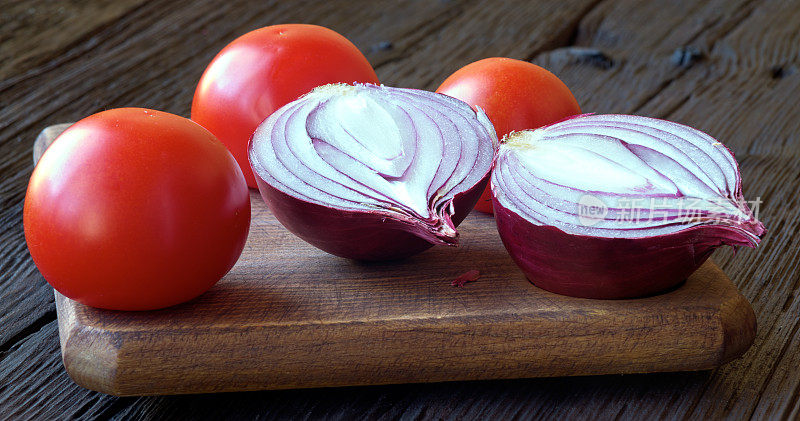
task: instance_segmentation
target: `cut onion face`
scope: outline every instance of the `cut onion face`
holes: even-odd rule
[[[594,298],[628,298],[652,294],[676,286],[701,265],[716,248],[722,245],[755,247],[766,230],[744,201],[738,166],[731,152],[715,139],[693,128],[664,120],[626,115],[582,115],[540,129],[513,133],[502,141],[491,181],[498,230],[506,248],[529,279],[542,288],[566,295]]]
[[[471,210],[487,182],[498,143],[492,125],[482,111],[475,112],[467,104],[444,95],[417,90],[358,84],[354,85],[335,84],[320,87],[275,112],[258,127],[250,142],[249,156],[262,196],[278,220],[288,229],[312,245],[335,255],[360,260],[383,260],[407,257],[437,244],[458,245],[456,227]]]

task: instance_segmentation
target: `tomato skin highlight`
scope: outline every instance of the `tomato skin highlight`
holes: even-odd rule
[[[69,128],[57,138],[44,154],[34,170],[28,186],[23,214],[26,241],[33,260],[46,280],[62,294],[89,306],[118,310],[148,310],[162,308],[190,300],[212,287],[234,264],[243,250],[249,228],[250,216],[249,192],[239,166],[229,152],[211,133],[192,121],[172,114],[137,108],[123,108],[105,111],[85,118]]]
[[[191,118],[205,127],[219,138],[233,154],[240,166],[250,187],[257,187],[247,156],[247,143],[258,125],[277,109],[305,94],[317,86],[333,83],[350,83],[357,82],[379,84],[378,78],[370,64],[358,48],[340,34],[321,26],[302,24],[285,24],[265,27],[250,32],[238,38],[225,47],[212,61],[203,74],[197,86],[192,103]]]
[[[436,91],[459,99],[474,107],[478,106],[486,112],[500,139],[512,131],[532,129],[557,122],[567,117],[582,113],[578,103],[567,86],[552,73],[541,67],[528,62],[509,58],[495,57],[480,60],[469,64],[456,71],[443,82]],[[474,209],[492,214],[491,189],[488,185]]]

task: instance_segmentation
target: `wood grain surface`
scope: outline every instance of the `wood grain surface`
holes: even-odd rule
[[[652,2],[647,0],[489,1],[339,1],[248,2],[243,0],[182,2],[157,1],[55,2],[30,0],[3,2],[0,21],[0,327],[0,418],[254,418],[374,418],[437,419],[538,417],[577,419],[663,418],[716,419],[797,419],[800,415],[800,235],[800,109],[797,94],[800,90],[800,3],[796,0],[728,0]],[[21,218],[24,192],[31,169],[31,142],[42,128],[116,106],[145,106],[188,116],[193,88],[208,61],[229,41],[251,29],[282,22],[305,22],[326,25],[352,39],[367,55],[384,84],[433,89],[451,72],[477,58],[502,55],[531,60],[552,70],[569,85],[585,111],[632,113],[667,118],[700,128],[727,143],[740,161],[746,196],[763,200],[760,216],[770,230],[758,250],[718,251],[713,258],[753,304],[760,331],[745,357],[708,372],[495,381],[282,391],[171,397],[118,398],[89,391],[74,384],[62,368],[52,290],[36,272],[23,241]]]

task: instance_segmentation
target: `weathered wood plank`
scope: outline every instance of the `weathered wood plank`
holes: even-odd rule
[[[54,67],[65,58],[63,52],[73,46],[81,46],[80,52],[85,52],[93,46],[93,42],[86,42],[94,32],[112,23],[141,4],[145,0],[105,0],[86,3],[62,2],[55,2],[39,0],[4,3],[0,21],[0,80],[11,78],[18,79],[33,76],[27,72],[38,66]]]
[[[460,13],[431,33],[423,44],[417,44],[398,59],[377,69],[380,77],[392,85],[433,90],[450,74],[470,62],[487,57],[504,56],[525,59],[543,51],[569,42],[580,20],[598,4],[599,0],[568,0],[570,1],[532,3],[523,1],[485,2],[472,2]]]
[[[686,413],[700,418],[727,415],[769,417],[789,414],[797,409],[800,386],[793,370],[785,371],[799,358],[800,350],[796,345],[800,308],[796,301],[799,279],[800,242],[796,238],[800,209],[797,192],[800,187],[800,167],[796,158],[800,148],[796,93],[800,87],[800,77],[794,77],[800,46],[795,23],[799,20],[797,6],[784,2],[769,2],[758,5],[747,5],[734,12],[733,22],[713,24],[720,27],[721,38],[693,42],[704,54],[700,61],[671,79],[668,84],[640,106],[639,113],[665,117],[700,128],[723,140],[738,155],[748,197],[760,196],[764,202],[761,215],[770,230],[760,250],[740,252],[734,260],[730,251],[717,252],[716,258],[754,303],[760,326],[759,338],[747,358],[720,369],[693,399],[681,399],[685,403],[691,403]],[[665,53],[660,60],[668,60]]]
[[[115,398],[89,391],[76,386],[62,369],[60,349],[57,338],[57,323],[53,321],[43,326],[24,340],[14,345],[9,354],[0,361],[0,419],[66,419],[81,416],[91,417],[100,415],[111,408],[115,401],[125,402]]]
[[[352,38],[364,51],[382,41],[391,41],[394,49],[367,53],[386,83],[433,88],[451,70],[483,55],[512,55],[523,57],[556,47],[535,58],[567,82],[588,112],[634,112],[667,117],[698,126],[732,146],[742,162],[746,194],[764,198],[763,215],[770,230],[761,250],[741,252],[733,259],[730,252],[717,253],[716,258],[755,306],[761,332],[749,355],[714,374],[686,374],[445,384],[247,394],[96,402],[112,413],[133,416],[167,417],[239,415],[243,417],[302,414],[313,417],[403,416],[407,417],[556,416],[569,418],[662,417],[796,417],[798,413],[797,361],[798,267],[798,152],[798,59],[797,2],[656,2],[607,0],[592,7],[574,6],[570,15],[539,14],[532,9],[549,5],[527,4],[495,15],[489,6],[471,2],[428,2],[346,7],[340,2],[326,8],[292,1],[290,5],[235,2],[186,6],[164,1],[145,4],[58,53],[69,58],[57,67],[46,67],[51,57],[27,71],[29,78],[0,80],[0,204],[0,256],[0,311],[13,308],[14,292],[24,294],[27,289],[5,286],[33,272],[19,227],[21,202],[30,169],[30,140],[46,125],[71,120],[109,106],[140,105],[186,114],[193,86],[209,57],[235,35],[264,24],[291,20],[324,23]],[[44,414],[40,407],[57,401],[68,414],[96,399],[68,381],[54,355],[24,351],[24,347],[58,346],[53,329],[47,334],[28,336],[24,346],[14,348],[0,362],[2,369],[12,360],[20,367],[46,367],[39,372],[65,379],[53,388],[20,377],[21,415]],[[557,34],[548,41],[514,36],[515,34]],[[600,49],[601,56],[569,48],[570,40],[578,46]],[[0,402],[9,402],[9,385],[0,390]],[[44,99],[53,92],[60,92],[57,101]],[[403,22],[406,15],[414,15],[418,22]],[[685,47],[695,47],[703,55],[698,57]],[[44,295],[31,300],[46,306]]]
[[[786,415],[797,408],[800,385],[796,370],[800,349],[797,345],[800,305],[796,298],[800,284],[800,242],[795,234],[800,230],[800,166],[797,159],[800,154],[800,126],[796,93],[800,91],[800,75],[794,73],[800,63],[800,34],[797,30],[800,13],[795,3],[776,1],[769,1],[748,11],[738,25],[730,28],[728,34],[711,45],[706,63],[692,68],[656,96],[642,111],[646,113],[665,116],[703,129],[723,140],[737,155],[741,163],[746,193],[751,197],[760,196],[762,200],[761,215],[770,230],[760,250],[741,252],[732,260],[730,250],[719,254],[722,265],[734,280],[739,280],[743,293],[754,301],[761,331],[748,359],[719,370],[698,399],[708,404],[696,406],[693,416],[706,417],[729,413],[768,417]]]
[[[14,298],[4,300],[0,305],[0,325],[2,329],[0,333],[0,356],[17,341],[23,338],[39,328],[41,324],[51,321],[55,318],[55,306],[52,295],[52,288],[37,274],[32,276],[16,278],[18,282],[6,284],[0,293],[4,297]]]
[[[709,63],[702,59],[713,43],[744,18],[753,5],[744,0],[724,2],[646,2],[635,0],[601,2],[578,26],[573,46],[548,52],[535,57],[533,61],[553,71],[571,88],[585,111],[604,113],[638,113],[646,115],[656,115],[641,109],[650,99],[692,67],[704,67]],[[685,56],[686,49],[696,50],[700,57],[677,59]]]
[[[0,226],[0,252],[4,257],[0,262],[0,297],[15,297],[20,288],[35,288],[22,282],[35,271],[26,249],[21,225],[22,201],[32,166],[30,158],[30,138],[45,124],[59,118],[63,121],[71,121],[109,107],[133,105],[158,108],[187,116],[194,86],[208,61],[229,41],[241,34],[261,26],[288,21],[309,21],[328,25],[363,42],[362,49],[381,40],[390,39],[418,29],[416,21],[397,20],[373,7],[344,8],[341,3],[329,2],[321,9],[284,2],[268,3],[226,2],[221,4],[190,5],[165,1],[146,4],[122,16],[113,24],[105,25],[90,39],[61,51],[68,56],[89,47],[90,52],[80,54],[56,67],[41,66],[34,69],[36,77],[6,83],[10,79],[0,82],[0,97],[5,105],[0,110],[0,169],[4,175],[0,180]],[[6,328],[0,336],[0,344],[19,333],[26,324],[42,315],[42,308],[52,312],[52,297],[45,293],[44,300],[27,299],[24,303],[13,299],[0,299],[0,310]],[[397,10],[416,18],[427,15],[437,18],[455,5],[405,2]],[[370,24],[376,20],[382,24],[378,33]]]

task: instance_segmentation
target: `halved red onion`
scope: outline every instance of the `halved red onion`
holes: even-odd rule
[[[424,91],[363,84],[350,85],[334,84],[320,87],[275,112],[258,127],[250,142],[249,156],[261,194],[275,216],[287,229],[318,248],[339,256],[362,260],[380,260],[401,258],[420,252],[435,244],[457,245],[456,227],[471,210],[488,180],[497,145],[497,139],[490,121],[482,111],[475,112],[467,104],[444,95]]]
[[[716,247],[723,245],[756,247],[765,230],[744,201],[737,163],[729,150],[714,138],[693,128],[659,119],[625,115],[581,115],[540,129],[516,132],[503,139],[491,180],[496,221],[501,238],[515,261],[534,284],[550,291],[573,296],[596,298],[622,298],[642,296],[665,290],[681,282],[704,262]]]

